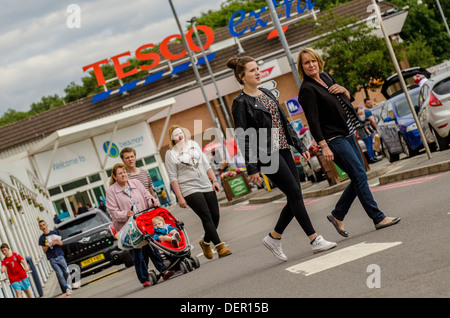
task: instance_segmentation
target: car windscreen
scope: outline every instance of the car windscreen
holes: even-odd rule
[[[434,88],[433,87],[433,91],[439,95],[443,95],[448,94],[450,93],[450,78],[446,78],[448,79],[443,80],[436,84]]]
[[[411,111],[409,107],[409,105],[406,98],[400,98],[400,99],[395,102],[394,102],[397,112],[398,117],[402,117],[411,113]],[[419,92],[416,92],[411,94],[410,95],[413,106],[418,105]]]
[[[80,217],[58,228],[59,232],[63,239],[71,237],[84,232],[101,225],[107,223],[107,220],[99,213],[86,216]]]

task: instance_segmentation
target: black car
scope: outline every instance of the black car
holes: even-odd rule
[[[107,266],[123,264],[128,267],[133,265],[131,256],[127,251],[118,249],[118,242],[112,233],[112,221],[108,214],[98,209],[81,214],[74,218],[68,220],[56,225],[55,229],[57,229],[62,237],[63,244],[62,246],[67,264],[75,264],[79,266],[81,274],[85,274],[90,273]]]

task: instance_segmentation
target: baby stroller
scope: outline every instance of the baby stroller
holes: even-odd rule
[[[169,211],[162,207],[154,208],[152,207],[135,214],[136,225],[146,241],[147,241],[152,248],[160,251],[163,257],[170,261],[170,265],[165,270],[180,270],[184,274],[200,267],[200,263],[197,257],[191,255],[191,247],[188,236],[184,229],[184,224],[182,221],[178,221]],[[181,238],[177,248],[175,248],[170,242],[160,242],[153,239],[154,231],[152,220],[155,216],[160,216],[164,218],[165,223],[177,228]],[[158,281],[162,274],[157,275],[152,269],[149,274]]]

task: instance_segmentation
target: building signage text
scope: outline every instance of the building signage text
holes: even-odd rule
[[[237,11],[232,14],[229,20],[228,26],[229,32],[232,36],[237,37],[242,35],[249,29],[248,25],[240,31],[236,31],[235,27],[242,23],[246,18],[250,20],[255,18],[255,24],[250,27],[250,32],[253,32],[259,26],[265,28],[269,22],[269,18],[263,20],[261,17],[262,14],[266,12],[267,8],[263,7],[257,12],[251,10],[247,17],[246,11],[242,9]],[[275,8],[280,4],[285,7],[285,11],[286,19],[289,19],[291,14],[291,8],[293,4],[294,0],[272,0],[273,4]],[[311,3],[312,0],[306,0],[302,8],[302,3],[298,0],[296,5],[296,9],[298,14],[302,14],[306,9],[312,10],[316,2]],[[281,14],[277,17],[280,18]]]

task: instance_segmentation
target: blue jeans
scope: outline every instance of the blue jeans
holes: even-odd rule
[[[368,154],[369,159],[374,159],[375,157],[375,153],[373,149],[373,136],[371,135],[370,134],[367,138],[363,139],[362,139],[366,146],[367,152],[367,156]]]
[[[149,245],[144,245],[142,248],[129,250],[135,267],[135,271],[139,281],[142,284],[149,281],[148,266],[148,261],[150,257],[156,269],[160,272],[164,272],[164,266],[161,257],[157,250],[155,254]]]
[[[338,220],[343,221],[357,195],[367,215],[373,220],[375,225],[386,217],[378,207],[374,199],[369,187],[363,159],[355,138],[352,134],[351,136],[345,138],[341,137],[336,138],[328,142],[330,148],[334,155],[334,161],[343,171],[347,173],[351,181],[349,185],[344,191],[337,203],[334,210],[332,211],[332,215]]]
[[[49,261],[56,274],[62,293],[66,293],[67,289],[69,289],[67,282],[69,275],[68,267],[65,259],[62,255],[55,258],[53,258],[49,259]]]
[[[149,282],[149,278],[148,269],[147,263],[144,260],[141,249],[132,249],[128,251],[131,254],[134,266],[135,266],[135,271],[139,280],[141,284],[144,284],[145,282]]]

